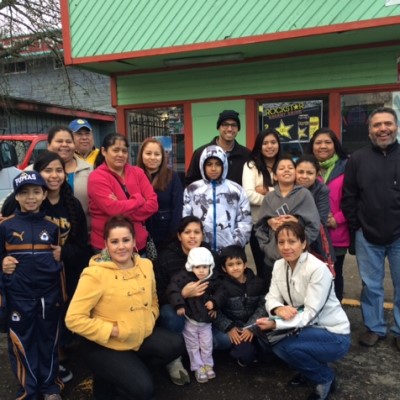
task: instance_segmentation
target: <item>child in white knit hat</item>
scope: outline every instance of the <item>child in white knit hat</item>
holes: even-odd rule
[[[185,267],[186,270],[180,272],[173,277],[167,289],[167,294],[170,302],[176,310],[178,315],[184,315],[186,318],[183,334],[190,361],[192,371],[194,371],[196,379],[199,383],[204,383],[216,376],[213,369],[214,363],[212,355],[213,348],[212,327],[212,319],[215,318],[216,310],[221,307],[225,299],[224,290],[220,282],[220,276],[213,271],[215,266],[214,259],[210,251],[204,247],[198,247],[190,250]],[[208,281],[208,286],[204,294],[200,296],[187,298],[183,298],[181,292],[184,286],[190,282],[195,282],[199,280],[203,282]]]

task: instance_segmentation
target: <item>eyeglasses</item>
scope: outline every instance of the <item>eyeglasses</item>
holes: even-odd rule
[[[221,124],[222,127],[227,128],[229,127],[234,128],[238,128],[238,124],[236,123],[225,123],[225,122]]]

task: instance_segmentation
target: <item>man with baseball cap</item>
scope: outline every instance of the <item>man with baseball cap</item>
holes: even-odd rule
[[[78,157],[84,160],[88,163],[93,166],[96,158],[100,150],[94,147],[94,140],[92,127],[88,121],[84,119],[74,119],[69,125],[69,127],[73,133],[75,146],[75,152]]]
[[[250,151],[245,147],[241,145],[236,141],[236,137],[241,127],[239,116],[239,113],[233,110],[225,110],[219,114],[216,127],[219,131],[219,136],[217,136],[209,143],[200,147],[194,153],[190,165],[186,174],[185,181],[186,186],[195,181],[202,179],[199,163],[202,151],[208,146],[213,145],[217,145],[223,148],[228,157],[228,171],[227,178],[241,185],[242,185],[242,172],[244,163],[247,161]]]

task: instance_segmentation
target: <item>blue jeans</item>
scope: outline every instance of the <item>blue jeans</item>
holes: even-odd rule
[[[167,329],[168,331],[182,334],[185,324],[185,318],[182,316],[178,316],[175,309],[170,304],[166,304],[160,307],[160,315],[158,321],[158,326]]]
[[[214,350],[223,351],[231,349],[233,345],[227,333],[221,331],[214,326],[212,327],[213,339],[213,346]]]
[[[306,327],[297,335],[289,336],[272,347],[272,351],[279,357],[309,380],[316,384],[324,384],[332,381],[334,377],[334,372],[328,365],[329,362],[335,361],[341,358],[348,352],[351,342],[350,334],[341,335],[330,332],[322,328]]]
[[[385,272],[385,258],[388,257],[391,275],[394,288],[393,312],[395,325],[391,329],[397,337],[400,335],[400,238],[389,245],[377,245],[367,242],[360,228],[356,233],[356,239],[355,243],[356,249],[356,257],[360,275],[362,282],[361,303],[361,307],[364,323],[367,329],[381,336],[387,335],[387,328],[384,316],[384,288],[383,284]]]

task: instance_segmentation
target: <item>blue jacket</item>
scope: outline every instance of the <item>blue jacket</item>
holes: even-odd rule
[[[31,297],[35,298],[44,296],[60,284],[62,264],[56,261],[53,256],[53,250],[51,246],[59,243],[59,226],[45,217],[44,212],[34,213],[26,213],[16,210],[14,214],[4,220],[0,224],[0,263],[8,255],[15,257],[18,261],[16,269],[13,274],[6,274],[0,273],[6,291],[24,297]]]
[[[158,250],[165,246],[168,241],[175,237],[180,220],[182,216],[183,198],[183,186],[177,173],[173,170],[172,178],[168,185],[164,191],[155,190],[157,197],[159,207],[158,212],[149,218],[146,222],[146,227],[153,239]]]

